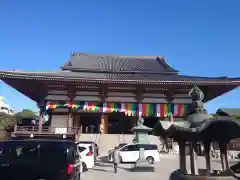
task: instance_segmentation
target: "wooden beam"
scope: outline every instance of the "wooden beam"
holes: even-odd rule
[[[173,88],[168,88],[170,89],[166,92],[164,92],[164,93],[166,97],[166,99],[168,102],[172,102],[174,99],[174,95],[175,93]]]
[[[135,96],[135,98],[137,102],[140,102],[144,99],[143,94],[145,90],[142,86],[139,85],[134,87],[136,87]]]
[[[105,101],[108,96],[107,90],[108,92],[108,87],[106,85],[102,85],[100,86],[99,95],[102,102],[106,102]]]

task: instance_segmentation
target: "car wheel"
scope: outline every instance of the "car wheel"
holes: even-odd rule
[[[82,172],[84,172],[88,171],[88,169],[86,163],[82,162]]]
[[[154,164],[154,158],[152,157],[147,157],[146,159],[150,164]]]

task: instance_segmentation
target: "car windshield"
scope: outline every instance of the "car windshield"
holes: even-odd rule
[[[117,146],[117,150],[118,149],[126,145],[125,143],[124,144],[120,144]]]

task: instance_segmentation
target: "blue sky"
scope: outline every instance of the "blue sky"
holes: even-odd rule
[[[222,0],[215,1],[203,0],[199,1],[185,0],[172,0],[168,1],[156,0],[141,1],[137,0],[123,0],[119,1],[109,0],[88,0],[84,1],[76,0],[60,0],[56,1],[38,0],[39,1],[25,0],[21,1],[17,0],[1,0],[0,5],[0,69],[5,70],[17,69],[28,71],[56,71],[69,58],[72,51],[96,53],[110,53],[128,55],[164,56],[167,62],[176,69],[180,70],[182,74],[202,76],[230,76],[235,77],[240,76],[239,67],[240,69],[240,0],[235,0],[230,1]],[[37,109],[34,102],[19,93],[1,82],[0,87],[0,96],[4,96],[9,104],[18,111],[24,108]],[[218,107],[240,107],[240,90],[238,89],[207,103],[207,109],[211,112],[215,112]]]

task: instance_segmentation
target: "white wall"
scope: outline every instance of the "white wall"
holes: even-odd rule
[[[67,128],[68,115],[52,115],[51,123],[51,127],[56,128],[56,127],[59,128]]]

